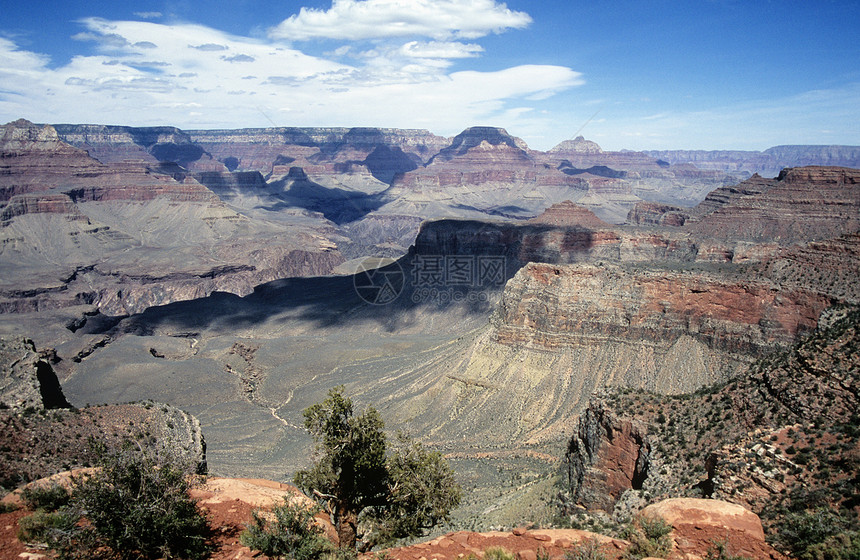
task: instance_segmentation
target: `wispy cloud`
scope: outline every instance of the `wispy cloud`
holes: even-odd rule
[[[330,10],[304,8],[269,31],[270,37],[292,41],[300,41],[318,38],[355,40],[417,36],[445,40],[453,38],[472,39],[514,28],[524,28],[532,22],[531,16],[524,12],[513,11],[493,0],[413,0],[407,3],[400,0],[334,0]]]
[[[145,11],[143,12],[134,12],[135,16],[142,19],[155,19],[160,18],[164,15],[160,12],[156,11]]]
[[[656,114],[643,113],[637,117],[635,113],[617,111],[601,122],[593,123],[588,129],[599,144],[603,139],[638,138],[634,144],[608,146],[614,149],[623,147],[639,149],[736,149],[759,150],[782,144],[860,144],[860,128],[855,127],[853,138],[845,136],[846,128],[839,123],[860,123],[860,82],[829,89],[814,90],[783,98],[749,100],[702,110],[667,111]]]

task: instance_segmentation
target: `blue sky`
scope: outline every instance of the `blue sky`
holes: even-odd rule
[[[0,122],[23,117],[36,122],[171,125],[186,129],[279,126],[371,126],[427,129],[448,136],[474,125],[502,126],[537,149],[547,149],[579,133],[609,149],[761,149],[780,144],[860,144],[860,3],[853,1],[609,1],[380,0],[292,1],[248,0],[86,1],[33,0],[7,3],[0,18]]]

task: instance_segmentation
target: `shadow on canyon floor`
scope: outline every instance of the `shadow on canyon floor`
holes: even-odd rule
[[[379,269],[371,269],[354,275],[280,279],[256,286],[252,293],[243,297],[223,292],[215,292],[207,297],[151,307],[141,313],[125,317],[93,317],[79,329],[82,334],[132,334],[147,336],[166,331],[180,336],[206,330],[223,331],[250,328],[266,323],[301,324],[323,329],[367,323],[369,328],[378,328],[386,332],[395,332],[419,325],[424,314],[441,314],[452,310],[462,316],[477,317],[491,312],[506,281],[515,271],[502,269],[497,280],[490,285],[478,287],[464,284],[434,285],[425,276],[434,273],[433,268],[422,277],[414,271],[415,259],[406,258]]]

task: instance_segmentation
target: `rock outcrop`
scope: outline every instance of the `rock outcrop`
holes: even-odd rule
[[[19,412],[26,410],[38,410],[69,407],[51,363],[56,356],[53,352],[38,352],[32,341],[27,339],[8,340],[0,339],[0,366],[2,373],[0,377],[0,406]]]
[[[90,441],[100,441],[110,448],[117,448],[131,440],[160,453],[168,453],[180,460],[185,461],[199,473],[207,472],[206,444],[199,420],[195,416],[168,404],[146,401],[138,404],[90,406],[81,409],[67,408],[55,408],[48,414],[22,414],[9,410],[0,410],[0,486],[11,489],[23,483],[46,477],[71,468],[86,467],[97,464],[98,456]]]
[[[565,458],[567,474],[567,486],[573,504],[594,511],[611,512],[621,494],[630,489],[639,490],[648,475],[650,447],[645,426],[637,421],[620,418],[609,410],[599,406],[590,406],[579,418],[575,434],[570,441]]]
[[[737,504],[717,500],[686,498],[676,498],[662,501],[648,506],[641,512],[643,516],[661,518],[672,526],[671,536],[673,543],[672,557],[689,558],[693,555],[700,558],[709,550],[715,550],[715,544],[720,543],[724,548],[724,553],[754,559],[780,560],[787,558],[766,543],[761,520],[756,514]]]
[[[555,204],[546,210],[540,215],[530,220],[529,223],[536,224],[542,224],[566,227],[599,228],[610,227],[610,225],[599,218],[591,211],[570,201],[565,201],[560,203]]]
[[[683,226],[690,216],[689,210],[674,206],[653,202],[642,201],[636,204],[632,210],[628,213],[626,223],[639,226],[659,226],[678,227]]]

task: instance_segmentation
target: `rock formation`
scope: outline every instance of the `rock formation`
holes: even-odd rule
[[[597,228],[609,227],[609,224],[600,219],[591,211],[570,201],[565,201],[560,203],[555,204],[546,210],[540,215],[530,220],[528,223],[567,227]]]
[[[716,543],[720,543],[724,548],[724,553],[747,558],[774,560],[787,558],[775,550],[766,542],[761,520],[757,515],[742,506],[719,500],[684,498],[676,498],[662,501],[648,506],[642,511],[642,515],[663,519],[672,526],[671,538],[673,542],[672,557],[688,558],[694,555],[698,557],[710,550],[716,552]]]
[[[794,341],[798,335],[814,329],[819,315],[830,303],[829,299],[813,292],[780,290],[777,286],[758,282],[727,282],[704,275],[661,273],[629,273],[620,268],[585,265],[562,266],[532,263],[520,270],[506,288],[499,311],[497,340],[503,343],[555,349],[564,346],[587,344],[591,340],[613,339],[671,345],[684,335],[704,344],[713,352],[758,356]]]
[[[737,189],[721,189],[711,194],[693,213],[701,217],[686,224],[692,232],[700,235],[722,239],[764,241],[775,241],[785,244],[824,239],[860,230],[860,170],[834,167],[785,168],[775,180],[767,181],[756,177],[739,185]],[[729,193],[729,197],[719,198],[722,193]]]
[[[570,441],[566,456],[567,482],[573,503],[591,510],[611,511],[623,492],[630,489],[639,490],[648,475],[650,448],[645,427],[639,422],[627,419],[622,420],[609,410],[599,407],[590,407],[580,416],[576,432]]]
[[[28,409],[35,410],[69,407],[51,363],[51,356],[56,357],[54,352],[39,353],[31,340],[26,339],[10,340],[0,339],[0,366],[2,373],[0,380],[0,406],[19,412]]]
[[[653,501],[668,496],[709,497],[733,502],[762,515],[769,535],[777,533],[787,512],[824,506],[843,512],[853,508],[856,492],[850,488],[856,473],[858,435],[854,426],[858,413],[858,360],[856,352],[860,311],[854,306],[834,306],[823,313],[817,330],[786,351],[773,353],[752,365],[743,375],[687,396],[669,397],[614,390],[600,395],[578,419],[578,434],[571,440],[569,464],[596,467],[596,472],[571,469],[573,473],[586,472],[581,478],[572,477],[571,497],[579,497],[582,489],[600,488],[605,480],[617,480],[618,467],[612,461],[590,462],[581,432],[603,413],[617,424],[630,423],[649,426],[643,440],[650,445],[650,464],[639,494]],[[685,513],[689,520],[650,506],[644,510],[677,519],[672,523],[697,524],[702,516]],[[601,445],[611,448],[628,442],[614,430],[615,437],[597,438]],[[759,534],[758,526],[754,523],[745,532]],[[691,539],[698,532],[689,527],[687,539]],[[635,487],[629,483],[628,498]]]

